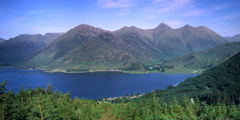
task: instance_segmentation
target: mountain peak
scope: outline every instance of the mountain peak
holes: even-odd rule
[[[121,32],[119,33],[124,32],[139,32],[144,30],[139,28],[138,28],[134,26],[129,27],[125,26],[124,27],[118,30],[114,31],[114,33],[118,33]]]
[[[79,25],[76,27],[68,31],[67,33],[73,35],[81,35],[79,34],[84,35],[91,35],[95,36],[102,32],[107,31],[100,28],[85,24],[80,24],[82,25]]]
[[[193,27],[187,24],[182,28],[193,28]]]
[[[161,23],[157,26],[159,27],[154,28],[159,30],[162,29],[172,29],[172,28],[168,26],[168,25],[164,23]]]
[[[101,28],[97,27],[96,27],[86,24],[81,24],[72,29],[73,30],[87,31],[108,31]]]
[[[74,28],[81,29],[91,29],[96,28],[96,27],[86,24],[81,24],[76,27]],[[100,29],[99,27],[98,29]]]
[[[189,31],[193,31],[198,29],[194,29],[196,28],[187,24],[179,29],[182,29],[180,30]]]
[[[120,29],[125,30],[138,30],[141,29],[134,26],[129,27],[125,26],[124,27]]]

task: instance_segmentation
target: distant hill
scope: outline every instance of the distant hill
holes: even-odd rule
[[[186,95],[187,97],[191,97],[195,98],[197,97],[201,100],[207,101],[207,102],[211,104],[215,104],[219,101],[224,103],[225,102],[229,104],[236,103],[234,104],[238,104],[240,103],[239,99],[240,93],[240,53],[237,53],[237,54],[233,56],[228,60],[215,67],[212,68],[205,71],[200,75],[192,78],[187,79],[179,84],[179,85],[175,87],[171,86],[167,87],[167,89],[165,90],[156,90],[155,92],[156,96],[166,101],[170,99],[174,96],[179,99]],[[145,97],[151,97],[153,93],[147,93]]]
[[[31,56],[23,63],[21,63],[21,67],[29,67],[41,69],[53,69],[74,71],[97,70],[124,69],[135,69],[136,64],[138,69],[143,69],[142,64],[149,64],[156,63],[193,52],[205,50],[220,44],[227,42],[225,39],[213,31],[205,27],[192,27],[188,25],[178,29],[173,29],[162,23],[159,26],[153,29],[144,30],[133,26],[131,27],[125,27],[119,30],[112,32],[91,26],[87,25],[80,25],[70,30],[37,53]]]
[[[0,43],[4,42],[5,40],[1,38],[0,39]]]
[[[230,42],[240,42],[240,34],[236,35],[232,37],[225,37],[226,40]]]
[[[35,53],[48,44],[53,40],[57,38],[63,34],[61,33],[48,33],[44,35],[38,34],[33,35],[23,34],[18,36],[14,38],[10,38],[10,39],[5,41],[1,44],[0,45],[0,64],[3,65],[7,65],[19,62],[23,60],[23,59],[31,54]]]
[[[168,61],[164,63],[164,66],[170,66],[175,67],[173,68],[177,71],[183,70],[182,71],[189,69],[195,71],[195,69],[208,69],[217,65],[227,60],[231,57],[240,52],[240,42],[234,42],[232,43],[226,43],[209,49],[205,51],[192,53],[187,55],[175,58]]]

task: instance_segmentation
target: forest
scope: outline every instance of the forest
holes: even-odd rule
[[[173,96],[171,102],[167,103],[160,100],[154,93],[151,98],[141,99],[137,101],[129,102],[123,100],[119,103],[113,103],[109,101],[101,100],[92,100],[80,99],[76,97],[73,99],[70,98],[70,93],[68,92],[64,94],[58,91],[52,91],[52,86],[48,86],[47,89],[40,88],[32,89],[30,88],[26,90],[22,89],[16,94],[11,91],[5,92],[6,89],[5,86],[7,82],[5,80],[0,86],[0,119],[5,120],[11,120],[15,119],[24,120],[22,119],[31,120],[48,120],[52,119],[61,120],[65,119],[68,120],[91,120],[95,119],[110,120],[126,120],[131,119],[140,120],[144,119],[153,120],[151,119],[162,120],[172,119],[181,120],[195,120],[204,119],[208,120],[213,119],[236,119],[240,118],[240,106],[233,103],[231,105],[220,101],[215,105],[208,105],[205,101],[195,100],[188,99],[185,95],[181,100],[177,100]]]

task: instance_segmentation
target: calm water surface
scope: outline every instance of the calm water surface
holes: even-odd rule
[[[42,71],[17,69],[8,68],[6,69],[0,69],[0,83],[7,79],[8,81],[6,88],[15,92],[19,91],[21,85],[25,89],[30,87],[35,88],[38,86],[45,88],[49,84],[53,85],[54,90],[58,90],[63,92],[70,91],[72,99],[75,95],[80,98],[95,99],[106,97],[116,97],[123,96],[126,94],[135,93],[133,94],[139,93],[143,93],[152,91],[156,89],[163,89],[170,85],[176,85],[187,78],[190,77],[196,76],[196,74],[163,74],[159,73],[137,74],[129,74],[117,72],[106,72],[84,73],[47,73]]]

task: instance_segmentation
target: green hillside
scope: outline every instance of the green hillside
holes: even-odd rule
[[[179,56],[185,55],[192,52],[196,52],[206,50],[222,43],[226,42],[226,40],[215,32],[207,28],[202,26],[198,27],[193,27],[189,25],[185,25],[184,27],[176,29],[173,29],[166,25],[166,24],[163,23],[159,25],[159,26],[152,30],[147,30],[152,34],[153,40],[153,44],[159,49],[172,58]]]
[[[66,70],[69,72],[73,71],[78,72],[76,71],[98,70],[125,69],[132,65],[132,63],[140,62],[142,63],[153,62],[157,59],[161,59],[157,51],[152,50],[151,48],[145,45],[145,49],[133,47],[136,45],[140,45],[144,46],[144,44],[136,40],[131,39],[131,43],[115,37],[111,33],[105,32],[93,39],[87,41],[83,43],[68,51],[62,57],[56,58],[56,54],[58,54],[58,51],[48,54],[43,53],[38,55],[32,59],[28,61],[28,65],[34,66],[38,64],[40,69],[55,69]],[[44,55],[50,55],[54,54],[54,56],[47,56],[49,59],[45,59]]]
[[[227,60],[232,56],[239,52],[240,52],[240,43],[238,42],[234,42],[232,43],[228,43],[217,46],[202,52],[198,52],[192,53],[188,55],[183,56],[172,59],[164,63],[164,66],[173,66],[174,68],[174,70],[168,70],[168,72],[179,71],[186,71],[191,72],[195,71],[208,69],[217,65]]]
[[[197,27],[197,28],[189,26],[189,25],[179,29],[173,29],[163,23],[154,29],[144,30],[133,26],[131,27],[125,27],[119,30],[112,32],[91,26],[87,25],[80,25],[70,30],[37,53],[30,56],[24,62],[20,63],[17,67],[42,69],[60,71],[78,71],[101,70],[128,70],[133,69],[133,65],[139,64],[140,71],[144,70],[143,66],[145,65],[156,64],[163,61],[168,60],[174,57],[197,51],[205,50],[212,47],[220,44],[226,42],[226,40],[216,33],[204,27]]]
[[[240,102],[239,98],[240,94],[240,53],[238,53],[225,62],[224,62],[217,66],[212,68],[205,71],[200,75],[192,78],[187,79],[179,84],[179,85],[175,87],[171,86],[167,87],[167,89],[165,90],[156,90],[154,93],[158,97],[166,101],[170,99],[174,96],[178,98],[178,99],[183,98],[181,97],[185,95],[189,98],[194,98],[194,100],[197,96],[200,100],[207,101],[207,103],[211,104],[215,104],[219,101],[228,103],[229,104],[236,103],[234,104],[239,104]],[[148,93],[145,97],[151,97],[153,93]]]

